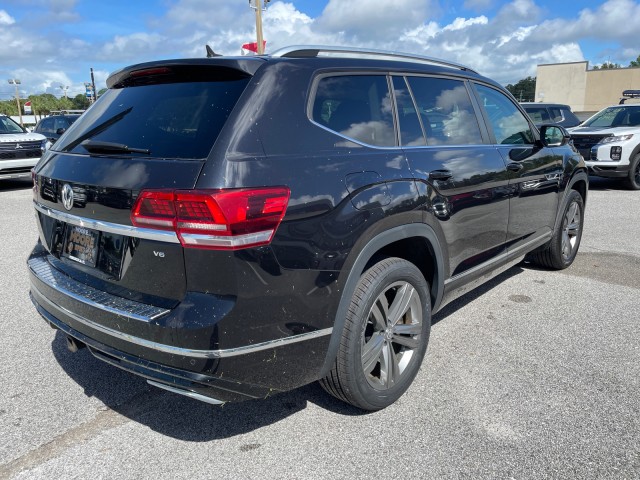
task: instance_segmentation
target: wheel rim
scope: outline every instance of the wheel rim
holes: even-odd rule
[[[562,246],[562,252],[563,260],[566,262],[570,260],[575,252],[579,238],[581,227],[581,212],[577,201],[573,201],[568,207],[564,217],[563,223]]]
[[[378,390],[386,390],[397,384],[402,377],[422,342],[421,334],[422,330],[422,306],[419,295],[415,288],[407,282],[401,281],[389,285],[377,298],[369,312],[366,325],[362,336],[361,349],[362,365],[365,376],[370,386]]]
[[[635,184],[639,186],[640,186],[640,162],[637,162],[635,168]]]

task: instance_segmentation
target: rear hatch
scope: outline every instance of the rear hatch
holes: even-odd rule
[[[109,90],[63,135],[41,160],[34,172],[34,199],[44,259],[58,271],[94,289],[142,303],[172,308],[185,296],[186,285],[183,248],[174,233],[160,230],[135,228],[131,220],[131,210],[142,190],[192,190],[223,126],[249,81],[256,65],[249,63],[202,60],[143,64],[116,72],[108,81]]]

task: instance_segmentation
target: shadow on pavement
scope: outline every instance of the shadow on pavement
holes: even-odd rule
[[[277,422],[306,408],[309,402],[334,413],[348,416],[363,415],[367,413],[336,400],[328,394],[316,383],[310,384],[289,392],[280,393],[268,398],[214,406],[162,390],[148,385],[145,380],[130,373],[120,370],[97,359],[85,348],[74,354],[67,350],[65,335],[58,331],[52,344],[53,354],[62,368],[84,391],[85,395],[97,398],[112,410],[161,434],[185,441],[202,442],[238,436]]]
[[[368,413],[337,400],[325,392],[316,382],[288,392],[280,393],[268,398],[237,403],[229,403],[222,406],[213,406],[150,386],[142,378],[118,369],[95,358],[86,348],[74,354],[67,349],[65,335],[58,331],[52,344],[53,354],[62,368],[84,391],[85,395],[97,398],[112,410],[159,433],[185,441],[202,442],[237,436],[277,422],[306,408],[309,402],[338,415],[351,416],[364,415]],[[462,307],[508,279],[523,272],[523,263],[510,269],[447,305],[433,317],[433,324],[438,323]]]

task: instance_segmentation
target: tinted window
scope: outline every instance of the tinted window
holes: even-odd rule
[[[532,107],[526,106],[524,108],[527,113],[533,121],[534,123],[539,124],[546,122],[549,122],[550,118],[546,108],[542,107]]]
[[[565,119],[564,118],[561,109],[557,107],[550,107],[549,109],[551,120],[551,121],[556,122],[560,122]]]
[[[417,112],[406,83],[404,77],[393,77],[393,85],[395,98],[397,106],[401,145],[406,146],[425,146],[426,142]]]
[[[386,76],[382,75],[341,75],[321,78],[318,84],[312,110],[312,119],[318,123],[342,135],[370,145],[381,146],[396,146],[393,122],[392,104]]]
[[[467,89],[462,81],[446,79],[422,77],[409,77],[408,81],[414,96],[427,137],[427,144],[432,145],[459,145],[478,144],[483,143],[479,127]]]
[[[50,134],[54,132],[53,126],[54,124],[54,119],[52,118],[46,118],[41,121],[36,130],[37,132],[45,134]]]
[[[494,89],[481,85],[475,85],[485,109],[498,144],[534,144],[534,137],[526,118],[511,100],[504,94]]]
[[[173,158],[204,158],[208,155],[220,131],[248,81],[247,77],[235,80],[152,84],[109,89],[79,120],[70,126],[65,136],[52,148],[61,151],[87,152],[80,144],[87,139],[104,142],[112,142],[142,149],[150,149],[150,157]]]

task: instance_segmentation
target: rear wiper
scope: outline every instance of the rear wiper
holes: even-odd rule
[[[151,152],[149,149],[135,148],[123,144],[110,142],[89,140],[85,140],[79,144],[81,146],[91,153],[140,153],[149,155]]]

